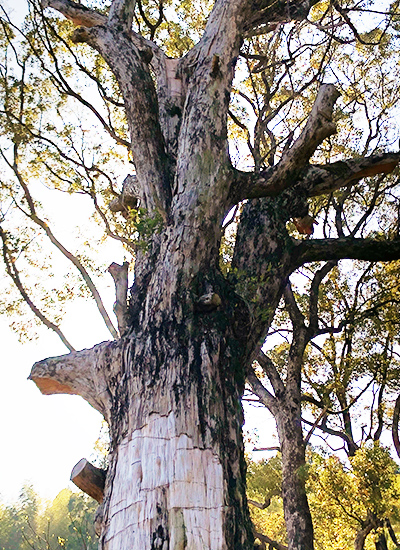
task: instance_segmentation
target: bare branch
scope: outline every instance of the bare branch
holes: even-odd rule
[[[316,427],[318,427],[319,422],[320,422],[325,415],[328,409],[327,405],[320,413],[320,414],[317,418],[309,431],[306,436],[304,440],[304,446],[306,447]]]
[[[0,236],[2,243],[3,259],[5,263],[7,273],[13,281],[25,303],[26,303],[35,316],[48,328],[56,333],[70,352],[75,351],[74,347],[69,342],[59,327],[50,321],[35,305],[28,294],[21,281],[19,271],[17,270],[16,263],[11,257],[7,244],[7,235],[0,226]]]
[[[322,261],[346,259],[354,259],[368,261],[391,261],[400,259],[400,239],[387,240],[367,239],[357,239],[350,237],[335,239],[316,239],[304,241],[297,245],[297,251],[294,251],[293,258],[294,264],[297,268],[306,263],[316,261]]]
[[[107,25],[107,16],[86,7],[83,4],[77,3],[71,0],[42,0],[41,4],[43,9],[49,7],[55,9],[65,17],[71,21],[77,26],[91,27],[99,25]]]
[[[0,153],[9,166],[13,171],[17,179],[23,190],[25,198],[28,204],[30,212],[28,213],[24,212],[33,222],[43,229],[52,244],[76,267],[81,275],[94,299],[101,315],[107,327],[114,338],[118,339],[118,334],[105,308],[100,295],[89,274],[78,258],[68,251],[54,235],[48,224],[37,215],[35,205],[28,186],[25,182],[18,168],[17,161],[17,155],[15,149],[14,161],[11,165],[1,150]]]
[[[340,94],[333,85],[322,85],[319,91],[312,110],[305,126],[299,138],[293,143],[292,147],[285,152],[277,165],[250,178],[248,173],[237,173],[237,179],[232,190],[235,203],[246,198],[255,198],[265,196],[275,196],[295,183],[307,165],[309,160],[319,145],[329,136],[336,132],[336,124],[332,122],[333,107]]]

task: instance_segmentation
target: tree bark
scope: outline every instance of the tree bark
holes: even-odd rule
[[[305,449],[301,425],[299,421],[299,413],[300,403],[293,401],[285,407],[280,407],[277,417],[277,426],[279,438],[281,444],[282,462],[282,493],[286,526],[290,550],[312,550],[314,546],[312,520],[305,489],[307,473],[305,458]]]
[[[207,282],[221,298],[221,305],[208,312],[197,308],[198,297],[204,294],[204,280],[199,279],[190,293],[180,288],[172,297],[168,309],[161,307],[164,294],[152,288],[144,307],[134,312],[134,322],[130,334],[111,347],[105,343],[99,348],[41,362],[34,366],[31,377],[41,388],[46,387],[45,380],[55,380],[71,393],[81,394],[105,415],[110,425],[112,445],[101,513],[101,548],[111,550],[126,548],[252,548],[252,530],[245,497],[245,467],[241,429],[243,419],[240,403],[244,382],[244,373],[241,365],[246,309],[221,277],[209,275]],[[150,297],[157,296],[157,304],[151,303]],[[154,272],[154,284],[158,285],[158,275]]]

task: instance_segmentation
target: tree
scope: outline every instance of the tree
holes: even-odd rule
[[[107,10],[64,0],[47,0],[41,5],[33,4],[31,24],[23,33],[27,54],[16,54],[19,77],[7,78],[14,67],[3,65],[3,127],[14,146],[2,154],[15,182],[4,187],[29,230],[14,239],[10,228],[1,232],[4,266],[29,310],[61,337],[71,353],[34,364],[30,377],[43,393],[78,393],[104,415],[110,427],[111,448],[102,504],[96,515],[101,547],[110,550],[125,548],[176,548],[249,549],[254,544],[245,491],[245,466],[241,428],[243,417],[240,401],[246,376],[252,377],[251,365],[259,353],[290,273],[307,262],[350,258],[372,261],[391,261],[400,257],[400,238],[388,235],[385,239],[353,235],[309,240],[290,237],[286,223],[293,218],[302,232],[312,233],[307,200],[355,186],[362,178],[392,172],[400,157],[399,152],[385,153],[370,147],[356,157],[323,164],[310,161],[321,144],[338,130],[332,114],[340,92],[331,84],[323,84],[323,72],[334,57],[331,42],[374,41],[379,48],[386,30],[395,22],[396,4],[382,18],[381,29],[368,38],[355,30],[348,6],[321,4],[308,23],[309,11],[317,2],[217,0],[174,45],[162,33],[169,16],[161,2],[157,20],[150,4],[128,0],[114,0]],[[116,284],[119,333],[115,330],[83,261],[60,244],[33,198],[27,179],[32,170],[43,170],[61,185],[87,193],[109,233],[135,251],[134,281],[127,304],[127,265],[112,264],[110,271]],[[17,265],[21,251],[29,247],[33,223],[78,270],[115,340],[99,344],[90,350],[76,351],[54,322],[37,307],[23,283]],[[82,103],[121,146],[127,146],[123,123],[114,112],[123,105],[130,138],[130,152],[135,174],[126,179],[121,193],[117,194],[109,178],[108,196],[111,208],[125,214],[133,239],[116,232],[98,201],[97,179],[104,176],[98,158],[105,153],[101,143],[95,145],[93,164],[71,138],[76,129],[49,122],[44,103],[51,102],[50,84],[58,90],[57,115],[71,96]],[[300,412],[300,369],[294,368],[283,388],[273,368],[269,374],[276,400],[282,397],[280,429],[282,457],[296,451],[283,490],[289,549],[311,549],[313,542],[311,519],[298,472],[304,460],[301,425],[294,422]],[[263,85],[264,104],[254,107],[258,114],[252,150],[254,168],[245,172],[231,162],[228,140],[228,115],[246,132],[229,100],[240,54],[248,65],[243,68],[255,89]],[[219,266],[222,226],[229,210],[243,202],[229,274],[224,276]],[[72,88],[69,78],[75,65],[89,79],[93,78],[108,109],[106,117]],[[53,8],[73,23],[72,46],[65,37],[66,25],[43,15],[44,8]],[[95,75],[89,71],[77,53],[84,43],[101,55],[94,58]],[[3,21],[3,41],[13,54],[14,27],[6,17]],[[319,37],[308,56],[309,23]],[[47,80],[39,80],[30,69],[34,57]],[[40,109],[33,109],[38,87],[44,94]],[[276,137],[269,127],[272,120],[283,119]],[[171,16],[170,33],[186,28]],[[290,68],[308,63],[307,78]],[[114,75],[104,86],[105,62]],[[340,36],[344,24],[352,36]],[[282,56],[270,65],[268,55]],[[60,132],[65,145],[56,145]],[[83,48],[90,62],[94,54]],[[372,116],[371,127],[380,128]],[[299,116],[291,120],[292,108]]]
[[[289,282],[284,291],[284,306],[271,332],[281,332],[282,341],[269,351],[268,356],[261,352],[257,361],[262,368],[247,378],[251,389],[275,417],[280,444],[285,446],[291,440],[290,451],[282,455],[283,475],[283,486],[287,483],[292,487],[291,476],[298,479],[298,489],[307,507],[306,476],[298,474],[306,469],[305,448],[315,430],[323,435],[329,449],[344,450],[351,460],[357,454],[360,458],[363,442],[372,441],[378,444],[386,428],[391,425],[388,403],[390,394],[398,391],[398,361],[395,349],[398,336],[398,285],[392,274],[395,264],[389,267],[380,265],[353,263],[340,270],[334,261],[321,265],[309,265],[301,271],[306,284],[297,276],[302,291],[294,292]],[[366,537],[372,530],[379,531],[383,547],[387,547],[383,533],[384,525],[393,533],[389,519],[378,514],[379,506],[376,500],[376,507],[370,510],[360,522],[360,531],[357,537],[357,548],[362,548]],[[293,425],[310,427],[306,437],[301,428],[297,440],[282,437],[281,410],[285,411],[284,418],[290,417]],[[292,373],[297,373],[299,382],[291,391],[303,402],[301,408],[291,414],[287,404],[289,392],[288,381]],[[275,373],[277,381],[285,391],[273,398],[265,387],[268,382],[272,383],[271,372]],[[367,453],[363,465],[379,462],[379,445],[375,453]],[[362,420],[362,426],[354,422],[354,417]],[[293,466],[295,450],[298,462]],[[343,448],[337,447],[337,437]],[[361,400],[361,408],[356,408]]]
[[[93,525],[93,515],[95,511],[96,505],[87,495],[74,493],[68,489],[63,489],[52,502],[42,502],[31,486],[24,486],[17,503],[6,506],[0,506],[0,547],[4,550],[55,550],[61,548],[65,550],[94,550],[98,546]]]

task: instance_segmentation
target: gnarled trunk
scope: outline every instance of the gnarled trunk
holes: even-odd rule
[[[99,548],[110,550],[134,548],[149,549],[168,548],[251,549],[253,540],[245,493],[245,466],[241,428],[243,418],[240,401],[244,385],[243,356],[248,325],[247,309],[218,272],[212,269],[193,280],[190,288],[175,281],[185,278],[175,264],[170,263],[167,271],[164,262],[157,263],[146,285],[146,299],[131,310],[132,321],[130,331],[119,342],[102,344],[94,349],[44,361],[35,365],[31,377],[44,392],[50,377],[59,381],[60,391],[81,394],[104,414],[110,425],[112,448],[103,501],[97,516],[97,526],[101,535]],[[160,268],[168,285],[160,288]],[[132,291],[139,297],[143,290],[137,284]]]

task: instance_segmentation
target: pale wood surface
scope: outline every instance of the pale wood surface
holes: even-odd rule
[[[224,487],[222,467],[212,450],[195,448],[192,439],[185,434],[177,434],[174,413],[167,416],[152,415],[148,424],[137,430],[120,444],[109,511],[111,524],[107,532],[106,547],[115,549],[128,548],[146,548],[157,520],[157,506],[166,500],[169,511],[170,547],[176,550],[186,548],[206,548],[216,550],[226,549],[222,530],[224,510]]]

